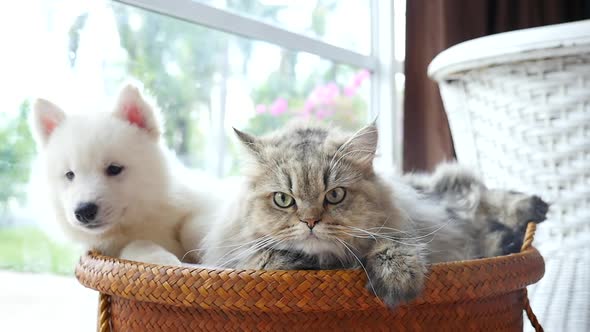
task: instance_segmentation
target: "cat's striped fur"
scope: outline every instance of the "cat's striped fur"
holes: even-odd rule
[[[456,165],[445,165],[432,175],[416,174],[397,177],[379,175],[373,167],[378,135],[376,125],[370,125],[351,135],[334,128],[308,125],[294,125],[261,137],[256,137],[237,131],[238,137],[244,144],[248,161],[245,171],[246,180],[242,193],[223,220],[214,225],[205,242],[204,264],[238,268],[271,269],[365,268],[368,278],[368,287],[391,306],[413,298],[421,292],[428,263],[484,257],[516,251],[525,225],[528,219],[542,221],[548,206],[536,197],[512,192],[488,190],[475,176]],[[278,206],[273,195],[278,192],[294,198],[294,205],[284,208]],[[326,200],[336,187],[344,189],[345,196],[337,205]]]

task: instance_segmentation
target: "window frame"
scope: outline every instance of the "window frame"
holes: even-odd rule
[[[394,80],[396,72],[403,74],[403,62],[397,61],[394,56],[394,6],[391,0],[370,0],[371,26],[371,50],[369,56],[352,50],[336,46],[327,42],[285,29],[269,23],[192,0],[112,0],[114,1],[220,31],[250,39],[267,42],[297,52],[306,52],[334,62],[366,69],[371,72],[370,117],[376,120],[380,133],[379,166],[402,168],[402,146],[403,114]],[[222,175],[223,153],[226,147],[222,134],[218,133],[220,142],[216,142],[217,158],[215,170],[218,176]],[[223,130],[224,108],[219,115],[220,119],[215,119],[214,124],[216,130]]]

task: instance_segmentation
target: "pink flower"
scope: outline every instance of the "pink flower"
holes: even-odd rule
[[[359,87],[365,79],[369,78],[371,74],[368,70],[364,69],[363,69],[356,74],[353,80],[352,86],[353,84],[355,87]]]
[[[340,90],[337,84],[332,82],[324,86],[321,85],[316,87],[309,95],[306,103],[309,103],[313,105],[324,105],[333,103],[340,94]]]
[[[359,87],[362,85],[363,81],[370,77],[371,74],[368,70],[364,69],[360,71],[354,76],[354,77],[351,83],[344,88],[344,94],[349,97],[355,95],[357,92]]]
[[[311,110],[316,106],[317,102],[312,94],[310,94],[306,100],[304,104],[304,109],[307,110]]]
[[[270,114],[273,116],[277,116],[287,111],[288,109],[288,103],[286,99],[281,97],[278,97],[270,107]]]
[[[349,97],[355,95],[358,89],[359,88],[353,85],[349,85],[344,88],[344,95],[349,96]]]
[[[298,114],[298,115],[301,119],[306,120],[307,120],[311,117],[311,113],[310,112],[306,112],[304,111]]]
[[[333,115],[334,111],[331,109],[321,108],[317,110],[316,109],[315,115],[317,119],[322,120],[328,117]]]
[[[325,104],[330,103],[332,103],[340,94],[340,90],[337,84],[333,83],[329,83],[329,84],[325,86],[325,94],[324,96]]]
[[[305,113],[311,113],[311,112],[315,106],[315,104],[309,99],[307,99],[304,104],[303,111]]]
[[[308,96],[307,101],[306,99],[306,104],[310,104],[310,105],[314,106],[319,103],[319,96],[318,98],[319,91],[319,87],[316,87]]]
[[[257,106],[256,104],[255,110],[256,114],[261,114],[266,112],[267,110],[267,106],[263,104],[258,104]]]

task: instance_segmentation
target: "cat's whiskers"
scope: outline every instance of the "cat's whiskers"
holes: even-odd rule
[[[251,246],[250,246],[243,251],[237,254],[234,258],[234,259],[238,260],[249,256],[264,248],[265,248],[277,242],[275,239],[269,238],[268,240],[262,241]]]
[[[235,257],[238,260],[254,254],[261,250],[265,250],[267,249],[271,250],[275,249],[280,245],[285,242],[289,240],[287,239],[281,239],[273,238],[269,241],[266,241],[266,242],[259,245],[255,245],[249,248]]]
[[[261,248],[273,242],[270,239],[265,241],[265,243],[259,244],[255,244],[257,245],[247,247],[243,250],[232,256],[230,256],[216,265],[220,267],[231,267],[234,266],[229,264],[232,263],[238,262],[242,259],[244,259],[257,251]]]
[[[219,246],[212,247],[210,246],[201,248],[197,248],[189,250],[182,256],[181,261],[183,261],[186,257],[188,255],[194,252],[204,251],[213,249],[230,248],[246,245],[250,243],[253,243],[259,241],[262,237],[254,240],[243,243],[235,244],[231,245]],[[223,242],[227,242],[227,240],[223,240],[225,241],[218,241],[218,243]]]
[[[383,222],[377,231],[379,233],[384,226],[390,219],[392,215],[391,213],[390,215],[388,215],[386,219],[385,218]]]
[[[269,245],[269,249],[274,250],[278,248],[278,246],[286,242],[288,240],[280,240],[278,241],[270,246]]]
[[[346,226],[350,229],[351,229],[365,233],[375,240],[376,240],[376,236],[380,235],[380,233],[370,232],[360,228],[352,226]]]
[[[426,234],[421,235],[412,237],[400,238],[401,239],[412,239],[410,240],[422,239],[434,235],[441,230],[446,227],[450,224],[455,221],[454,219],[450,219],[444,223],[440,225],[434,225],[433,227],[437,227],[434,230]],[[417,231],[432,228],[432,227],[428,227],[426,228],[416,229]],[[382,234],[386,234],[384,235],[393,234],[391,233],[379,233]]]
[[[270,235],[265,235],[253,241],[249,241],[241,244],[235,248],[227,252],[216,261],[213,265],[222,267],[224,266],[231,261],[236,259],[237,256],[232,257],[231,255],[242,248],[249,245],[249,244],[254,243],[252,246],[254,246],[258,245],[262,243],[265,243],[271,239]],[[226,261],[222,261],[226,256],[230,256],[229,257]],[[240,256],[243,252],[239,254],[237,255]],[[221,261],[222,263],[219,262]]]
[[[373,239],[376,241],[379,239],[387,240],[393,242],[404,245],[411,246],[421,246],[421,243],[412,243],[400,241],[400,239],[377,233],[367,231],[356,227],[347,226],[352,233],[345,233],[348,235],[356,238],[367,239]],[[403,238],[406,239],[413,240],[410,238]]]
[[[367,230],[371,230],[377,228],[378,228],[378,231],[382,229],[386,229],[401,233],[410,234],[410,232],[401,230],[396,228],[388,227],[383,227],[387,220],[388,221],[390,217],[388,217],[382,225],[377,227],[378,226],[374,227],[367,228]],[[435,224],[433,224],[429,226],[413,228],[414,231],[418,231],[427,230],[439,227],[439,225]],[[449,222],[455,221],[453,219],[449,219]]]
[[[334,238],[338,241],[348,250],[357,261],[360,265],[364,271],[367,277],[367,279],[371,289],[376,297],[379,298],[375,289],[373,285],[373,283],[369,275],[367,270],[359,257],[354,252],[349,245],[344,241],[338,238]]]
[[[293,235],[291,229],[284,229],[272,234],[268,234],[254,241],[247,242],[232,250],[228,252],[217,261],[217,263],[227,256],[233,254],[238,250],[249,244],[253,243],[253,244],[241,252],[227,260],[222,262],[219,266],[223,266],[227,264],[232,261],[237,261],[241,259],[249,256],[261,250],[278,246],[281,242],[285,242],[292,239],[296,238],[296,235]]]
[[[392,239],[401,240],[417,240],[426,238],[434,235],[441,230],[446,227],[450,224],[456,220],[450,219],[444,223],[440,225],[434,225],[430,227],[419,228],[415,231],[426,230],[435,227],[435,229],[428,233],[422,235],[407,237],[394,237],[390,235],[401,233],[408,234],[412,233],[393,228],[380,226],[377,232],[370,231],[378,227],[367,228],[369,229],[363,229],[351,226],[345,226],[351,228],[352,228],[358,231],[364,232],[368,234],[374,235],[378,234]],[[388,229],[394,232],[380,232],[384,229],[386,230]]]
[[[340,256],[338,255],[336,255],[336,257],[341,264],[342,267],[347,267],[348,264],[344,262]]]

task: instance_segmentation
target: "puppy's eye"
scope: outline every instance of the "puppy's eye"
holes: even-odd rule
[[[123,171],[124,167],[120,165],[116,164],[111,164],[106,168],[105,172],[107,176],[116,176],[120,174]]]
[[[275,192],[273,196],[273,200],[276,205],[281,208],[287,208],[295,204],[295,201],[293,197],[282,192]]]
[[[339,187],[334,189],[333,189],[328,192],[325,197],[326,201],[331,204],[338,204],[343,201],[346,195],[346,191],[343,187]]]
[[[74,172],[70,171],[68,171],[65,175],[66,178],[71,181],[75,178],[75,176]]]

